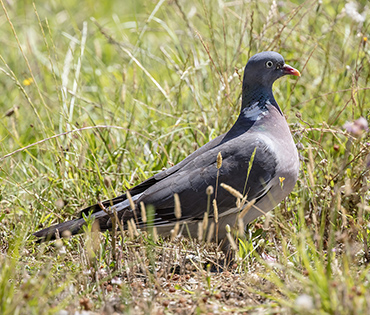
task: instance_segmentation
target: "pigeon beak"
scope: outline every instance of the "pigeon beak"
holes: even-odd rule
[[[301,76],[300,72],[296,69],[286,64],[281,68],[283,69],[283,73],[287,75],[292,75],[300,77]]]

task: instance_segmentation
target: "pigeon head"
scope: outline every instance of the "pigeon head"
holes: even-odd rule
[[[255,102],[260,100],[260,97],[272,99],[269,101],[274,101],[272,93],[272,86],[274,82],[282,76],[289,75],[300,76],[299,71],[285,63],[284,58],[278,53],[270,51],[266,51],[254,55],[249,60],[245,68],[243,82],[243,108]]]
[[[275,80],[285,75],[291,75],[300,76],[299,71],[290,66],[286,64],[283,57],[278,53],[270,51],[267,51],[256,54],[250,58],[245,68],[244,77],[244,81],[248,86],[255,85],[260,85],[266,87],[271,87]]]

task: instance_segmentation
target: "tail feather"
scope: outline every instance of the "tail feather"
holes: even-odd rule
[[[34,233],[33,235],[37,237],[40,241],[45,241],[52,240],[56,239],[56,235],[57,233],[61,236],[63,236],[63,232],[68,231],[70,231],[72,235],[74,235],[80,233],[82,229],[82,227],[85,223],[85,220],[82,218],[78,219],[77,219],[58,224],[44,229]]]
[[[72,235],[78,234],[82,232],[82,227],[86,224],[83,214],[89,215],[99,224],[99,228],[101,231],[110,230],[112,227],[112,223],[109,216],[106,211],[102,210],[102,207],[108,208],[114,207],[115,211],[117,211],[117,215],[120,222],[124,224],[129,220],[134,217],[134,212],[129,209],[130,205],[129,201],[126,199],[126,195],[123,195],[110,200],[105,201],[100,204],[96,204],[82,210],[79,218],[69,221],[52,226],[34,233],[33,235],[37,237],[39,242],[48,241],[56,239],[56,233],[58,233],[61,237],[64,231],[70,231]],[[142,194],[137,194],[131,198],[135,203]],[[140,218],[140,211],[137,215],[137,218]]]

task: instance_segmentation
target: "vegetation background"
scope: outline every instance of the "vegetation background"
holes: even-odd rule
[[[368,314],[370,308],[369,237],[369,141],[366,120],[354,121],[361,117],[369,118],[370,45],[368,41],[370,13],[368,1],[294,0],[290,1],[252,0],[220,1],[210,0],[130,1],[54,0],[50,1],[0,0],[0,224],[0,314],[76,314],[84,312],[142,314],[238,313],[255,314]],[[113,251],[112,235],[92,233],[90,224],[84,235],[48,244],[35,244],[31,233],[44,227],[71,219],[81,208],[117,195],[162,169],[180,161],[197,148],[230,128],[239,113],[243,67],[251,55],[264,50],[280,51],[288,63],[301,71],[302,78],[283,78],[274,85],[274,93],[290,125],[301,156],[300,178],[291,196],[270,214],[251,224],[244,239],[239,241],[238,258],[226,271],[215,273],[203,265],[209,261],[217,262],[222,254],[211,244],[179,237],[174,240],[154,240],[144,234],[118,236],[117,251]]]

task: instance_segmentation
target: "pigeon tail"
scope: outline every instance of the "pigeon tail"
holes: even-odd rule
[[[112,229],[112,223],[111,216],[107,213],[115,211],[117,214],[118,220],[125,225],[128,220],[135,217],[134,212],[130,208],[129,200],[125,199],[127,195],[123,195],[91,206],[84,209],[80,212],[80,218],[75,219],[70,221],[51,226],[33,234],[38,240],[40,242],[53,240],[57,238],[56,235],[58,232],[60,237],[66,236],[62,234],[66,231],[69,231],[73,235],[83,232],[83,227],[86,223],[84,215],[88,216],[89,215],[97,222],[100,230],[103,231]],[[142,194],[137,194],[131,198],[135,202]],[[136,218],[139,218],[141,223],[140,213],[137,213]]]
[[[73,235],[75,235],[81,232],[82,228],[85,224],[85,219],[81,218],[54,225],[34,233],[33,235],[38,238],[38,242],[54,240],[56,239],[58,234],[61,238],[63,236],[64,232],[68,231]]]

